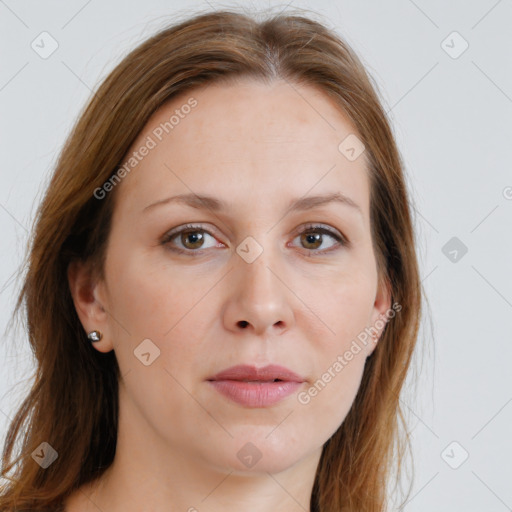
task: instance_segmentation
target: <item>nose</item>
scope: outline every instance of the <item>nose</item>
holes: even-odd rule
[[[229,291],[225,305],[223,318],[225,329],[238,333],[243,330],[249,330],[255,335],[278,335],[291,328],[294,321],[293,307],[290,301],[293,296],[291,283],[287,283],[283,272],[278,270],[278,266],[272,263],[269,251],[264,250],[254,262],[248,263],[237,256],[235,267],[227,276],[229,280],[227,284]]]

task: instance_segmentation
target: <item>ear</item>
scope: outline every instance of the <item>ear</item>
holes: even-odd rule
[[[376,295],[371,317],[369,330],[372,334],[371,341],[366,345],[367,349],[367,357],[371,355],[375,349],[383,331],[389,318],[386,314],[391,308],[391,286],[387,278],[379,279],[379,283]]]
[[[103,287],[102,283],[93,279],[89,265],[79,260],[73,260],[68,266],[67,273],[68,281],[75,308],[82,325],[87,333],[93,330],[99,330],[103,335],[101,340],[97,342],[90,342],[93,347],[99,351],[105,353],[113,350],[113,345],[111,333],[109,330],[109,316],[103,304]]]

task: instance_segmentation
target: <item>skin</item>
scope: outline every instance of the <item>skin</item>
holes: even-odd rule
[[[367,357],[377,344],[370,341],[307,405],[299,402],[297,392],[271,407],[251,408],[236,404],[218,393],[205,379],[235,364],[281,364],[306,378],[299,391],[305,391],[327,371],[365,328],[373,325],[390,307],[389,285],[379,287],[375,256],[370,235],[369,190],[365,154],[351,162],[337,149],[342,139],[358,131],[325,95],[314,88],[278,81],[270,85],[242,79],[233,85],[210,85],[174,99],[156,111],[128,153],[141,147],[151,131],[193,96],[199,104],[118,184],[116,203],[106,259],[105,282],[94,280],[85,265],[71,264],[67,272],[76,310],[86,332],[99,329],[104,337],[92,347],[101,352],[115,351],[121,370],[119,432],[116,459],[101,479],[76,491],[66,503],[67,512],[106,511],[174,510],[206,512],[240,510],[284,512],[309,510],[312,487],[323,444],[334,434],[348,413],[358,389]],[[210,195],[229,203],[228,209],[216,212],[174,203],[143,209],[162,198],[191,192]],[[361,210],[333,202],[310,210],[285,213],[288,203],[303,196],[340,192],[352,199]],[[179,235],[166,245],[160,243],[166,233],[187,223],[201,224],[203,242]],[[325,233],[317,243],[299,235],[303,231],[313,235],[317,232],[303,226],[316,222],[343,235],[351,244],[346,247]],[[148,367],[133,355],[138,345],[148,337],[161,353]],[[251,264],[244,260],[235,250],[250,235],[264,250]],[[262,458],[250,469],[236,455],[250,441]],[[171,246],[190,251],[184,255],[171,252]]]

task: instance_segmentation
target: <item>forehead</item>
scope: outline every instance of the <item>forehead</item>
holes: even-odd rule
[[[285,196],[298,197],[308,194],[339,191],[353,198],[365,212],[368,208],[368,188],[365,153],[353,161],[348,160],[338,147],[347,136],[358,133],[352,123],[325,93],[311,86],[301,86],[283,81],[268,84],[244,79],[232,84],[210,84],[174,98],[159,108],[149,120],[126,155],[124,162],[136,151],[144,146],[153,146],[136,164],[122,183],[121,202],[128,201],[142,207],[150,202],[175,193],[201,193],[229,198],[231,202],[238,197],[243,204],[248,198],[265,200],[268,204],[275,199],[287,202]]]

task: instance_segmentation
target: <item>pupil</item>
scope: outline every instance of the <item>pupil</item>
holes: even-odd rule
[[[306,239],[307,243],[312,244],[318,243],[320,240],[321,235],[320,233],[317,233],[313,234],[308,234],[306,235]]]
[[[196,231],[192,232],[190,232],[185,234],[185,237],[186,241],[192,245],[196,244],[197,242],[201,240],[202,236]],[[190,242],[190,238],[194,239]]]

